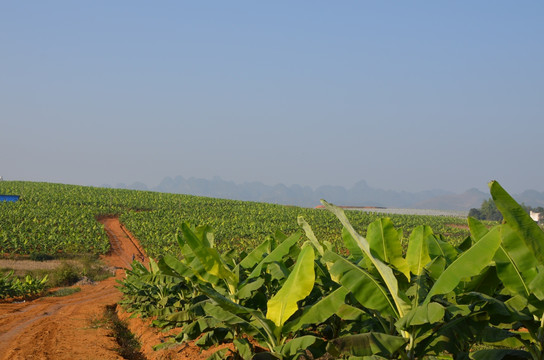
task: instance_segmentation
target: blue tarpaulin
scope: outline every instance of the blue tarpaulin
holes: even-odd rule
[[[6,201],[7,202],[16,202],[18,201],[20,196],[18,195],[0,195],[0,202]]]

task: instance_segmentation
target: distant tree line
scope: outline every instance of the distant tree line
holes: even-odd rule
[[[481,209],[472,208],[469,212],[469,216],[477,219],[482,220],[503,221],[503,216],[497,208],[493,200],[488,198],[488,200],[484,200],[480,208]]]
[[[471,208],[468,215],[471,217],[481,220],[502,221],[503,217],[499,210],[497,208],[493,200],[491,198],[484,201],[479,209]],[[526,205],[522,203],[521,205],[527,213],[533,212],[544,213],[544,208],[539,206],[535,208]],[[540,222],[543,223],[542,219]]]

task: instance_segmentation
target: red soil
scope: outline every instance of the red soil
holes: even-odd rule
[[[37,359],[76,359],[80,360],[91,359],[123,359],[115,350],[118,346],[110,331],[99,324],[98,320],[102,318],[106,307],[117,304],[122,295],[116,287],[118,280],[124,278],[124,269],[128,267],[132,261],[133,255],[137,258],[145,255],[137,240],[123,227],[115,217],[106,217],[98,219],[104,226],[111,243],[111,252],[102,259],[109,265],[116,268],[116,276],[93,285],[83,285],[80,292],[64,297],[46,297],[23,303],[0,303],[0,360]],[[139,339],[142,345],[143,358],[161,360],[165,359],[198,360],[205,359],[218,348],[233,346],[225,345],[202,352],[192,343],[184,344],[165,350],[153,351],[151,347],[165,340],[166,334],[148,326],[150,322],[135,318],[130,319],[128,314],[117,307],[119,317],[129,323],[129,328]]]

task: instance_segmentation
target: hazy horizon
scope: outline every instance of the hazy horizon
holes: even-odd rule
[[[106,182],[102,183],[71,183],[63,181],[52,181],[40,179],[36,180],[26,179],[10,179],[3,176],[3,181],[19,181],[46,182],[70,185],[78,185],[95,187],[118,188],[123,188],[132,189],[135,185],[142,184],[150,191],[158,191],[163,181],[169,178],[173,180],[179,177],[189,180],[197,180],[212,181],[216,178],[224,182],[231,183],[237,186],[241,186],[245,184],[249,184],[256,183],[264,185],[268,187],[280,186],[285,186],[289,188],[295,186],[299,186],[303,188],[308,187],[315,191],[321,187],[341,187],[347,190],[354,188],[360,182],[364,182],[369,188],[382,190],[385,191],[414,193],[425,192],[443,192],[446,194],[461,194],[472,190],[476,190],[487,194],[489,191],[488,186],[480,187],[475,186],[457,191],[437,187],[418,190],[413,191],[400,188],[390,188],[382,187],[378,184],[373,184],[363,179],[347,185],[335,184],[319,184],[314,186],[300,183],[288,183],[282,182],[268,183],[264,181],[257,180],[249,181],[236,181],[216,175],[208,178],[195,176],[186,176],[179,175],[175,176],[166,176],[156,183],[146,183],[138,180],[134,181],[110,183]],[[533,188],[526,188],[516,192],[506,189],[510,194],[520,194],[526,191],[535,191],[544,193],[544,191]]]
[[[544,192],[543,151],[540,147],[544,131],[544,47],[542,43],[544,3],[532,0],[521,5],[507,1],[438,3],[424,2],[398,3],[349,1],[338,3],[315,1],[262,3],[247,1],[225,2],[107,2],[31,1],[3,3],[0,7],[0,65],[3,74],[0,89],[0,175],[7,179],[94,185],[142,182],[152,188],[169,175],[210,179],[216,176],[237,183],[257,181],[267,185],[283,184],[315,187],[326,185],[349,187],[361,180],[378,189],[414,192],[437,189],[460,193],[472,188],[487,192],[487,183],[495,178],[512,194],[531,189]]]

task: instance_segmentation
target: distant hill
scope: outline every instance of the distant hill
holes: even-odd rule
[[[240,200],[262,202],[309,207],[320,205],[319,199],[325,199],[334,204],[346,206],[371,206],[405,208],[447,210],[467,211],[473,208],[479,208],[484,200],[488,199],[491,195],[472,188],[461,194],[457,194],[442,190],[433,190],[418,192],[413,192],[386,190],[370,187],[363,179],[350,188],[339,186],[324,185],[314,189],[308,186],[295,185],[287,186],[283,184],[272,185],[266,185],[260,182],[247,182],[239,184],[216,177],[211,179],[191,178],[178,177],[165,177],[158,186],[150,188],[139,181],[130,185],[118,184],[114,187],[141,190],[146,190]],[[513,195],[517,201],[533,207],[544,206],[544,194],[534,190],[528,190],[518,195]]]
[[[483,201],[488,199],[490,195],[475,189],[471,189],[461,194],[451,194],[434,197],[418,203],[413,206],[414,208],[419,209],[455,210],[469,210],[472,208],[480,208]]]
[[[388,206],[407,207],[433,197],[448,194],[439,190],[415,193],[401,192],[372,188],[364,181],[359,182],[349,189],[339,186],[333,186],[327,185],[318,187],[315,190],[308,186],[277,184],[273,186],[266,185],[259,182],[248,182],[239,184],[216,177],[210,180],[192,178],[186,179],[180,176],[174,178],[167,177],[153,190],[178,193],[252,201],[265,202],[309,207],[313,207],[320,204],[319,199],[325,199],[333,203],[352,206]]]
[[[544,192],[540,192],[533,190],[526,190],[520,194],[515,196],[515,198],[518,202],[523,203],[532,207],[544,207]]]

